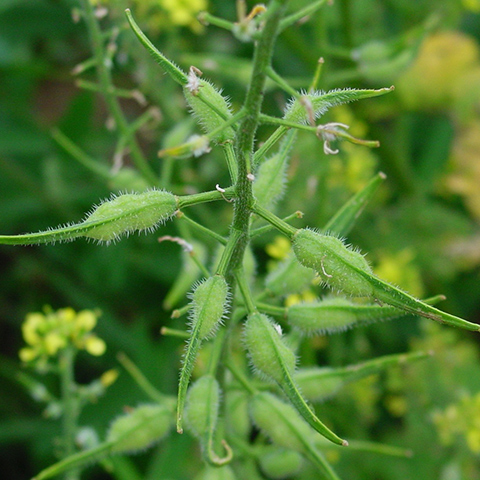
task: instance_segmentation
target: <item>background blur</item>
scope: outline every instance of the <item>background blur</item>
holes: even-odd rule
[[[319,88],[377,88],[396,85],[393,94],[330,110],[325,120],[348,123],[353,135],[380,140],[381,148],[373,150],[344,143],[339,155],[326,157],[317,139],[300,134],[291,164],[288,193],[277,208],[284,216],[298,209],[305,211],[304,225],[320,226],[379,170],[389,177],[348,239],[365,251],[377,274],[422,298],[442,292],[447,298],[440,308],[478,323],[480,316],[480,0],[337,0],[333,6],[325,6],[308,22],[289,29],[280,36],[273,65],[296,89],[308,88],[320,55],[325,59]],[[125,352],[161,391],[175,393],[182,340],[159,336],[161,325],[182,325],[171,321],[162,302],[183,265],[179,245],[158,242],[156,234],[131,237],[108,247],[85,242],[33,247],[0,247],[0,460],[3,479],[27,479],[54,461],[58,422],[42,415],[43,406],[34,401],[17,378],[23,368],[17,354],[23,343],[20,325],[28,312],[40,311],[44,306],[100,309],[102,313],[96,332],[107,343],[107,352],[100,358],[79,354],[77,380],[87,383],[109,368],[119,368],[116,353]],[[78,4],[73,0],[1,0],[0,5],[0,233],[7,234],[31,232],[82,219],[85,212],[112,192],[144,188],[144,181],[132,170],[122,169],[122,175],[99,175],[67,153],[51,134],[59,131],[106,171],[113,165],[118,139],[110,127],[104,100],[95,92],[78,85],[78,79],[96,82],[93,68],[74,76],[71,69],[91,58],[92,49],[83,21],[76,21]],[[342,477],[351,480],[389,479],[458,480],[480,478],[480,368],[478,335],[412,319],[360,328],[340,335],[312,340],[306,350],[322,364],[339,365],[413,349],[435,350],[435,358],[356,383],[323,407],[323,415],[344,437],[374,440],[410,448],[416,453],[410,460],[351,453],[329,457]],[[115,86],[126,90],[139,89],[146,99],[124,98],[120,103],[129,121],[149,113],[136,138],[157,173],[167,168],[156,155],[159,149],[175,145],[198,130],[189,118],[180,89],[154,64],[125,25],[123,10],[127,5],[156,45],[185,69],[193,64],[230,96],[235,109],[242,101],[252,48],[216,27],[203,27],[194,18],[204,7],[219,17],[236,20],[235,1],[216,0],[98,0],[109,12],[100,22],[107,33],[115,28],[111,70]],[[188,436],[173,436],[161,445],[132,459],[145,479],[190,479],[198,468],[196,447]],[[207,156],[170,163],[174,193],[201,191],[228,183],[228,173],[215,150]],[[127,374],[122,373],[103,398],[85,408],[80,421],[102,434],[122,407],[146,400]],[[193,209],[192,217],[226,234],[231,206],[221,204]],[[288,95],[269,85],[264,110],[279,116]],[[275,241],[273,232],[255,243],[259,274],[264,274],[271,260],[264,247]],[[85,472],[85,479],[113,479],[99,466]],[[308,0],[290,0],[292,10],[308,4]],[[161,231],[178,235],[174,222]],[[213,256],[212,245],[205,240],[205,255]],[[55,379],[41,378],[55,391]],[[258,133],[263,139],[271,130],[263,129]]]

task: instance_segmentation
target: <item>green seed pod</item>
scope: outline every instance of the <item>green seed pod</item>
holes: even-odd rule
[[[253,191],[256,199],[259,204],[266,208],[271,208],[282,196],[285,189],[286,177],[286,173],[290,151],[296,136],[296,130],[293,129],[288,132],[277,153],[262,163],[255,174],[255,181],[253,185]]]
[[[231,461],[233,457],[233,453],[231,449],[224,440],[222,443],[226,453],[223,458],[218,456],[214,450],[214,435],[218,419],[220,395],[220,387],[217,381],[213,376],[208,374],[202,377],[194,383],[188,392],[185,413],[185,418],[189,429],[196,438],[198,438],[202,446],[203,454],[206,461],[212,465],[217,466],[225,465]]]
[[[172,413],[170,409],[163,405],[143,405],[136,408],[132,411],[114,420],[107,434],[107,442],[112,443],[111,452],[118,453],[130,453],[145,449],[158,441],[166,435],[172,426]]]
[[[229,295],[228,286],[223,276],[216,275],[197,285],[192,295],[192,308],[190,309],[191,335],[186,350],[180,375],[177,408],[177,432],[182,433],[183,410],[189,381],[201,343],[205,339],[214,334],[226,312],[229,305]]]
[[[277,382],[285,394],[305,420],[319,433],[340,446],[349,444],[330,430],[317,418],[314,412],[306,403],[293,379],[293,375],[295,368],[295,356],[291,349],[284,343],[281,337],[281,330],[265,315],[258,313],[253,313],[248,318],[245,324],[244,336],[245,342],[253,367],[264,376]]]
[[[312,401],[323,401],[336,395],[339,390],[348,384],[374,374],[380,373],[390,367],[428,358],[430,354],[422,352],[415,352],[407,354],[400,354],[392,355],[376,358],[372,360],[349,366],[336,368],[322,367],[314,367],[297,370],[295,378],[305,397]]]
[[[236,480],[236,476],[230,466],[227,465],[219,467],[213,467],[206,465],[202,471],[198,475],[194,477],[194,480]]]
[[[303,457],[297,452],[293,450],[288,450],[271,445],[265,447],[262,451],[262,453],[258,460],[262,471],[268,477],[274,479],[283,479],[288,477],[292,477],[298,473],[303,464]]]
[[[286,375],[290,375],[294,372],[296,359],[294,354],[290,348],[285,344],[281,336],[281,328],[265,315],[258,313],[253,313],[248,318],[245,324],[244,335],[245,344],[247,348],[252,364],[256,371],[262,374],[268,378],[274,380],[280,384],[284,383]]]
[[[229,295],[228,286],[223,276],[216,275],[197,285],[191,297],[192,298],[190,314],[191,325],[192,331],[198,330],[198,339],[203,340],[213,335],[217,329],[228,309],[229,303]]]
[[[377,321],[393,319],[407,315],[407,313],[397,308],[366,304],[356,304],[345,298],[339,297],[328,297],[321,300],[309,303],[296,304],[289,307],[287,311],[287,319],[289,324],[306,334],[316,334],[335,333],[343,331],[354,326],[363,325]]]
[[[229,436],[240,438],[247,440],[251,432],[251,425],[248,412],[248,396],[244,391],[236,390],[231,390],[226,393],[225,398],[225,408],[226,414],[225,416],[226,430]]]
[[[373,288],[369,281],[365,278],[364,273],[372,275],[371,269],[367,261],[360,253],[345,246],[341,240],[333,236],[321,234],[309,229],[300,229],[294,236],[293,248],[296,256],[300,263],[307,267],[312,268],[317,272],[325,284],[332,289],[354,296],[373,296]]]
[[[172,217],[177,209],[176,197],[168,191],[151,190],[143,193],[120,195],[104,202],[88,215],[83,224],[94,226],[86,232],[84,236],[103,242],[109,242],[117,240],[120,236],[137,231],[152,231],[161,223]]]
[[[366,98],[382,95],[392,91],[393,87],[374,90],[372,89],[354,89],[334,90],[327,92],[317,91],[302,95],[301,100],[297,98],[292,99],[287,105],[285,112],[284,119],[296,123],[307,123],[310,119],[312,113],[314,119],[321,117],[331,107]],[[312,112],[309,113],[308,108],[304,105],[310,103]]]
[[[326,478],[333,480],[339,480],[338,477],[320,453],[315,447],[312,442],[312,431],[310,428],[291,405],[285,403],[281,400],[270,393],[264,392],[252,396],[250,410],[253,422],[277,445],[300,453],[305,456],[326,475]]]
[[[215,130],[223,125],[225,121],[231,117],[230,105],[227,99],[209,82],[203,79],[193,76],[197,85],[193,85],[191,80],[183,89],[186,100],[194,115],[207,134]],[[214,136],[212,140],[220,143],[234,139],[235,133],[231,127],[228,127],[223,130]]]
[[[189,388],[186,401],[185,414],[185,421],[188,428],[193,435],[199,439],[204,437],[210,430],[214,430],[216,426],[218,415],[220,396],[220,387],[216,379],[211,375],[205,375],[199,379]]]
[[[287,259],[279,263],[267,276],[265,280],[265,287],[274,294],[279,296],[283,296],[302,291],[310,285],[315,276],[315,271],[300,264],[294,255],[290,255]]]

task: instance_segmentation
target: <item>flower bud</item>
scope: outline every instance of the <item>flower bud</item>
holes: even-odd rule
[[[143,405],[136,408],[130,412],[114,420],[107,434],[107,442],[112,443],[111,451],[115,453],[130,453],[145,449],[158,441],[167,434],[172,425],[172,412],[164,405],[155,404],[157,405]]]
[[[324,283],[332,289],[354,296],[373,296],[373,287],[364,274],[372,275],[371,269],[367,261],[360,253],[345,246],[341,240],[333,236],[320,234],[312,230],[302,229],[297,231],[294,237],[293,249],[297,258],[301,264],[317,271]]]
[[[142,193],[120,195],[104,202],[88,215],[82,226],[92,225],[92,228],[85,232],[84,236],[103,242],[109,242],[117,240],[120,236],[137,231],[150,231],[155,229],[157,225],[172,217],[177,209],[176,197],[169,192],[157,190],[152,190]]]

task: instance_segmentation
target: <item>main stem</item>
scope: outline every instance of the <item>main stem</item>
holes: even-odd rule
[[[238,173],[237,181],[235,185],[236,197],[232,227],[232,234],[230,238],[235,241],[228,264],[227,271],[233,273],[241,266],[245,250],[249,240],[249,235],[251,208],[254,202],[252,182],[248,175],[252,173],[254,139],[259,122],[259,118],[263,101],[265,83],[267,75],[267,68],[270,64],[279,27],[288,0],[273,0],[270,4],[267,11],[267,19],[255,49],[253,61],[253,69],[243,108],[246,114],[240,124],[236,138],[235,149],[237,159]],[[233,282],[233,277],[228,279]]]

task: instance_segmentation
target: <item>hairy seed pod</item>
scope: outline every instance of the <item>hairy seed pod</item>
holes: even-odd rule
[[[258,169],[255,175],[255,181],[253,185],[253,191],[256,199],[259,204],[266,208],[270,208],[282,197],[285,190],[286,177],[286,173],[290,151],[296,136],[296,130],[292,129],[287,134],[281,144],[278,152],[270,158],[264,161]]]
[[[225,396],[225,422],[226,430],[229,436],[237,437],[246,440],[248,439],[251,432],[251,425],[248,412],[248,396],[246,392],[238,390],[229,390]]]
[[[248,318],[245,324],[244,337],[245,342],[252,364],[257,371],[270,379],[274,380],[280,384],[284,383],[286,375],[290,375],[294,372],[296,359],[294,353],[283,341],[280,328],[271,320],[266,315],[258,313],[253,313]]]
[[[372,322],[392,319],[407,315],[407,313],[397,308],[385,306],[366,304],[356,304],[346,298],[338,297],[328,297],[321,300],[309,303],[296,304],[289,307],[287,311],[287,319],[289,324],[305,334],[314,334],[337,333],[358,325],[364,325]]]
[[[271,445],[264,448],[258,460],[262,471],[268,478],[275,479],[282,479],[295,476],[303,465],[303,458],[301,454],[293,450],[288,450]]]
[[[215,275],[198,285],[195,289],[192,295],[192,307],[190,316],[192,332],[198,328],[198,339],[203,340],[214,334],[222,320],[228,309],[229,303],[229,293],[228,286],[223,276],[219,275]]]
[[[85,236],[103,242],[111,242],[126,234],[137,231],[154,230],[157,225],[172,217],[177,209],[177,201],[175,196],[169,192],[157,190],[151,190],[143,193],[120,195],[102,203],[91,213],[87,217],[83,223],[84,226],[94,225],[92,229],[86,231]]]
[[[107,442],[114,442],[110,452],[121,453],[130,453],[145,449],[165,436],[173,425],[172,420],[172,413],[170,409],[163,405],[154,404],[156,405],[143,405],[136,408],[130,412],[114,420],[107,434]]]
[[[307,267],[312,268],[317,272],[325,284],[332,289],[343,292],[352,296],[373,296],[373,288],[370,282],[363,274],[373,275],[371,269],[367,261],[360,253],[345,246],[341,240],[333,236],[321,234],[309,229],[300,229],[294,236],[293,248],[296,256],[300,263]]]
[[[209,82],[203,79],[197,78],[198,82],[197,93],[192,91],[188,85],[183,88],[186,100],[194,115],[202,126],[207,134],[220,127],[225,121],[231,117],[231,113],[228,100]],[[233,139],[235,134],[231,127],[227,127],[215,136],[213,140],[220,143]]]
[[[271,292],[276,295],[283,296],[302,291],[310,285],[315,276],[315,271],[300,264],[294,255],[290,255],[287,259],[278,264],[275,269],[268,274],[265,280],[265,287]]]
[[[185,410],[185,418],[186,424],[193,435],[198,438],[202,438],[210,431],[215,429],[218,415],[220,396],[220,387],[217,380],[211,375],[204,375],[191,386],[188,391]]]

